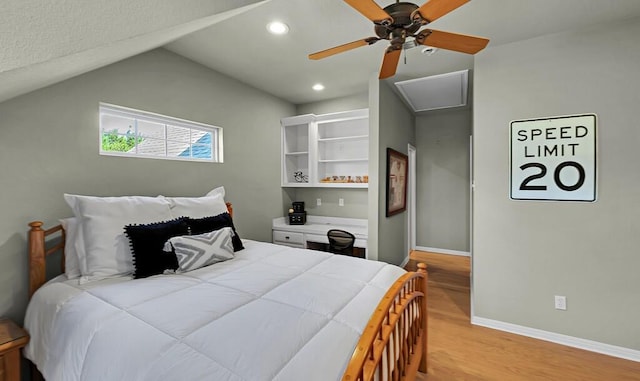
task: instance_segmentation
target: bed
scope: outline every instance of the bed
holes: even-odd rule
[[[62,224],[44,230],[42,221],[29,223],[30,302],[24,322],[32,338],[23,353],[46,380],[364,380],[414,380],[418,371],[426,372],[427,316],[426,311],[427,277],[425,264],[420,264],[418,272],[407,272],[398,267],[380,262],[242,239],[243,249],[234,252],[231,258],[183,271],[177,238],[170,239],[181,263],[176,270],[140,277],[128,275],[70,278],[63,274],[46,281],[46,257],[58,251],[69,252],[72,237]],[[230,204],[222,204],[229,219],[233,212]],[[126,214],[110,205],[107,213]],[[206,235],[231,230],[226,226]],[[86,240],[91,227],[83,225]]]

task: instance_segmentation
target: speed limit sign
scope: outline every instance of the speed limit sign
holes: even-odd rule
[[[516,200],[540,200],[592,202],[596,200],[596,114],[591,114],[576,115],[512,121],[510,125],[510,198]]]

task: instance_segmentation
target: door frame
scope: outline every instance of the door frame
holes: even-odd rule
[[[474,232],[474,193],[475,189],[474,176],[474,137],[472,133],[469,138],[469,190],[470,188],[469,197],[469,245],[470,267],[470,316],[472,319],[475,315],[474,308],[474,276],[473,278],[474,270],[473,240]]]
[[[410,142],[407,146],[408,158],[409,162],[408,167],[407,204],[407,239],[406,244],[408,257],[412,251],[416,249],[416,193],[417,183],[416,178],[417,174],[416,165],[416,149]]]

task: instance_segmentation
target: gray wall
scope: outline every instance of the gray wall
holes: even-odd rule
[[[474,168],[475,182],[473,254],[475,316],[482,317],[633,349],[640,350],[640,296],[638,285],[640,234],[640,171],[637,164],[640,133],[637,110],[640,103],[640,78],[638,71],[640,60],[640,18],[630,21],[548,36],[491,48],[476,56],[475,67],[474,121]],[[509,176],[509,122],[517,119],[576,114],[595,112],[598,116],[598,201],[591,203],[513,201],[508,198]],[[554,310],[553,295],[567,295],[567,311]]]
[[[407,217],[406,212],[396,214],[390,217],[386,217],[386,173],[387,147],[403,153],[407,155],[409,143],[415,146],[415,118],[412,111],[408,109],[404,103],[386,82],[380,82],[379,87],[378,124],[379,135],[377,161],[378,192],[377,196],[378,204],[378,224],[376,237],[378,241],[377,252],[377,260],[400,265],[408,255],[407,238]]]
[[[283,205],[292,202],[280,187],[280,118],[295,114],[295,106],[210,70],[165,50],[156,50],[5,102],[0,104],[0,178],[2,182],[0,204],[0,314],[21,321],[26,306],[28,281],[26,231],[29,220],[42,220],[49,226],[72,214],[61,196],[64,192],[97,195],[169,195],[200,196],[216,186],[225,185],[228,201],[234,202],[235,220],[240,237],[271,241],[271,219],[282,214]],[[99,156],[98,151],[98,105],[101,101],[219,126],[224,128],[225,163],[219,164]]]
[[[305,202],[305,208],[310,215],[354,218],[366,219],[368,215],[367,211],[368,207],[367,189],[300,188],[288,188],[286,191],[292,199]],[[296,115],[309,114],[314,114],[318,115],[322,114],[368,108],[368,93],[360,93],[349,96],[323,101],[297,105]],[[344,199],[344,206],[339,206],[338,202],[340,197]],[[322,205],[317,207],[316,198],[322,199]],[[287,204],[284,208],[288,209]]]
[[[417,173],[416,196],[416,246],[468,252],[470,248],[469,238],[470,198],[470,162],[470,140],[472,121],[472,112],[470,107],[430,112],[416,117],[416,169]]]

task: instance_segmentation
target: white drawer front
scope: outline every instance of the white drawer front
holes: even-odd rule
[[[273,239],[274,243],[280,243],[304,245],[303,233],[288,232],[278,231],[273,231]]]

